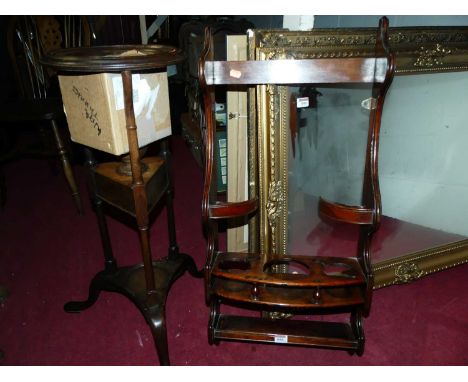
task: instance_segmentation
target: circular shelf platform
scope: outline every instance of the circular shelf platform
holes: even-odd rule
[[[185,58],[181,50],[174,47],[162,45],[116,45],[112,46],[98,46],[60,49],[51,51],[41,59],[41,63],[58,71],[103,73],[101,72],[118,72],[126,70],[136,71],[140,71],[163,68],[181,62]]]

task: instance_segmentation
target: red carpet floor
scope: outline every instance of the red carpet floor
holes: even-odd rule
[[[6,165],[4,169],[9,190],[7,205],[0,213],[0,284],[10,288],[10,296],[0,307],[0,349],[4,354],[0,365],[157,365],[158,361],[150,331],[138,310],[124,296],[104,292],[92,308],[79,314],[68,314],[63,311],[63,304],[70,300],[86,298],[90,279],[102,269],[103,261],[96,221],[87,198],[83,168],[78,166],[76,170],[86,209],[84,217],[76,213],[62,175],[53,176],[45,160],[23,160]],[[168,297],[167,312],[169,351],[173,365],[455,365],[468,365],[468,266],[464,265],[425,278],[413,284],[376,290],[371,315],[365,322],[366,350],[362,357],[350,356],[345,352],[306,348],[223,342],[218,346],[209,346],[207,339],[207,326],[209,311],[204,302],[202,281],[185,274],[175,283]],[[201,172],[179,136],[172,140],[176,196],[175,200],[177,232],[180,250],[193,256],[199,267],[203,265],[205,248],[200,219]],[[121,266],[139,262],[139,245],[136,231],[109,217],[108,221],[115,255]],[[163,209],[150,230],[154,257],[165,256],[167,243],[166,216]]]

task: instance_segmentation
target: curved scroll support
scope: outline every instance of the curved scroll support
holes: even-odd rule
[[[375,51],[377,57],[384,55],[387,59],[387,67],[385,77],[383,83],[374,83],[372,91],[372,95],[377,101],[376,108],[372,110],[370,117],[365,170],[365,183],[363,189],[363,205],[375,209],[373,224],[373,231],[377,230],[381,219],[381,198],[378,173],[378,155],[380,132],[381,122],[384,102],[387,91],[393,79],[395,58],[388,44],[388,18],[382,17],[379,22],[379,29],[377,34]]]
[[[216,186],[214,176],[214,138],[215,132],[214,101],[215,99],[213,86],[208,86],[205,75],[205,62],[213,58],[213,41],[211,28],[207,27],[205,31],[204,47],[200,56],[198,65],[199,73],[199,81],[203,94],[204,109],[206,126],[205,147],[204,179],[202,201],[202,219],[204,232],[207,238],[207,254],[205,264],[205,288],[209,283],[209,274],[217,244],[217,226],[210,221],[210,204],[214,204],[216,199]]]
[[[83,301],[73,301],[67,302],[64,306],[64,310],[68,313],[78,313],[89,308],[94,305],[97,301],[99,297],[100,293],[103,289],[102,279],[98,273],[93,279],[91,283],[89,288],[89,292],[87,300]]]
[[[212,51],[212,44],[213,46],[211,28],[207,27],[204,32],[204,45],[201,53],[199,58],[198,65],[199,83],[202,89],[206,88],[207,84],[206,85],[205,70],[205,63],[209,58],[209,56]]]
[[[380,131],[383,108],[385,97],[389,87],[393,79],[395,66],[395,57],[388,44],[388,19],[384,17],[379,20],[379,29],[377,34],[375,51],[377,57],[382,56],[387,57],[387,66],[383,83],[374,83],[372,91],[372,95],[377,101],[376,108],[371,111],[369,122],[369,129],[366,154],[366,161],[364,173],[364,179],[362,204],[374,211],[372,223],[369,227],[362,227],[358,245],[359,251],[358,255],[363,264],[368,280],[368,285],[370,293],[372,293],[373,281],[373,274],[370,256],[370,243],[373,235],[379,227],[381,220],[381,196],[379,183],[378,166],[378,155]],[[370,301],[365,313],[370,309]]]
[[[198,269],[195,262],[192,257],[186,254],[180,253],[178,253],[178,256],[184,257],[184,261],[182,267],[183,270],[187,270],[188,271],[190,275],[196,278],[201,278],[203,275],[203,271]]]
[[[213,180],[214,148],[214,134],[215,126],[213,113],[214,95],[214,91],[212,86],[207,86],[205,75],[205,63],[208,58],[213,55],[212,50],[213,42],[211,32],[211,30],[208,26],[205,30],[205,34],[204,47],[200,56],[198,70],[199,68],[199,81],[203,94],[204,109],[206,126],[205,149],[205,161],[204,165],[205,175],[203,188],[202,205],[202,217],[205,230],[209,227],[207,225],[209,218],[209,209],[210,197],[213,193],[212,186]]]

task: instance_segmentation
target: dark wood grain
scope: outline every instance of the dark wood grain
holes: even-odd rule
[[[360,206],[351,206],[338,203],[331,202],[325,199],[321,198],[319,200],[319,213],[321,217],[329,218],[334,220],[352,224],[366,224],[368,225],[373,223],[374,215],[373,209],[367,208]]]
[[[210,217],[213,219],[222,219],[231,218],[239,216],[245,216],[250,214],[256,211],[258,207],[258,198],[240,202],[224,202],[218,201],[214,204],[210,204]]]
[[[329,84],[364,83],[384,83],[387,66],[387,60],[384,56],[380,58],[348,58],[344,66],[340,59],[288,60],[248,61],[217,61],[205,63],[205,73],[207,85],[244,85],[267,84],[296,84],[311,83],[324,85]]]
[[[174,47],[159,45],[116,45],[112,46],[100,46],[60,49],[48,52],[41,60],[42,63],[60,72],[89,72],[93,73],[100,72],[120,72],[124,70],[139,71],[159,69],[164,69],[169,65],[178,63],[184,60],[184,55],[180,50]]]
[[[131,176],[123,175],[118,172],[121,162],[108,162],[95,165],[93,169],[94,173],[96,191],[100,199],[134,217],[136,217],[136,213],[132,187],[132,180]],[[162,196],[166,193],[169,186],[167,176],[166,162],[160,157],[150,157],[142,159],[142,163],[147,166],[147,170],[142,174],[146,195],[147,193],[147,208],[150,212],[160,200]]]
[[[306,311],[313,313],[314,309],[322,310],[342,307],[345,299],[347,307],[363,305],[365,297],[360,286],[348,286],[344,289],[340,288],[325,287],[318,290],[319,298],[317,298],[317,289],[305,289],[302,287],[274,287],[266,285],[256,285],[257,291],[255,297],[252,295],[253,287],[241,282],[233,281],[229,281],[222,279],[215,279],[211,289],[216,295],[224,301],[240,304],[244,307],[250,307],[257,310],[285,311],[288,313],[300,313]]]
[[[212,269],[212,276],[224,279],[244,282],[247,284],[257,284],[274,286],[312,288],[318,287],[326,285],[332,287],[342,287],[352,285],[357,285],[365,283],[365,277],[362,271],[361,267],[356,258],[348,257],[297,256],[283,256],[281,255],[269,256],[265,262],[265,256],[252,254],[224,252],[220,252],[217,257]],[[277,273],[272,271],[268,271],[268,266],[279,264],[302,264],[309,274],[297,273]],[[327,267],[332,268],[333,265],[344,271],[327,274]],[[239,269],[235,263],[246,263],[249,265],[247,269]]]
[[[150,296],[155,294],[155,286],[152,262],[151,248],[149,244],[148,209],[147,195],[145,190],[142,173],[135,117],[133,106],[132,83],[132,73],[129,69],[122,72],[122,77],[126,124],[127,134],[130,153],[130,162],[132,174],[132,183],[131,188],[133,192],[136,219],[140,236],[140,242],[142,249],[142,255],[145,273],[146,287],[147,294]]]
[[[258,318],[227,315],[222,315],[219,319],[218,324],[214,329],[217,338],[227,340],[235,340],[252,342],[275,343],[280,343],[292,345],[302,345],[350,350],[355,349],[358,345],[358,340],[355,336],[352,328],[349,324],[329,322],[294,320],[284,320],[281,325],[274,321]]]

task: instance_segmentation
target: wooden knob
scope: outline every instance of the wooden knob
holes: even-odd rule
[[[257,300],[259,299],[259,295],[260,295],[259,289],[257,285],[258,284],[254,284],[251,291],[251,299],[256,301]]]
[[[320,304],[322,303],[322,299],[321,292],[319,288],[318,286],[313,293],[312,302],[315,304]]]

